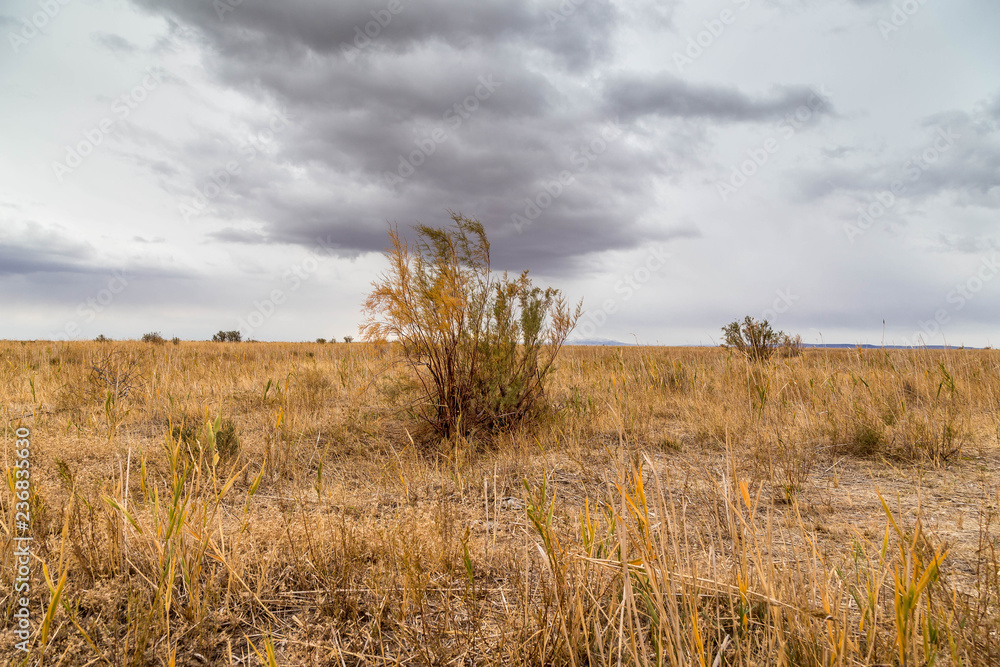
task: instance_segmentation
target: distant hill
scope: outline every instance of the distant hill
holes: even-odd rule
[[[634,343],[626,343],[610,339],[579,339],[575,340],[567,340],[564,345],[587,346],[634,346]]]
[[[941,345],[913,346],[891,345],[861,344],[860,347],[867,350],[882,349],[902,350],[909,349],[929,349],[934,350],[957,349],[984,349],[967,346]],[[577,339],[566,341],[565,345],[574,346],[635,346],[635,343],[630,343],[609,339]],[[852,343],[839,343],[811,344],[803,343],[801,347],[812,349],[856,349],[860,344]],[[679,346],[662,346],[665,347],[700,347],[696,345],[681,345]],[[706,345],[702,347],[718,347],[714,345]],[[660,345],[643,345],[651,347]]]
[[[861,349],[932,349],[936,350],[949,349],[982,349],[969,346],[941,345],[925,345],[914,346],[892,345],[860,344]],[[857,348],[859,344],[841,343],[839,344],[803,344],[803,347],[810,348],[852,349]]]

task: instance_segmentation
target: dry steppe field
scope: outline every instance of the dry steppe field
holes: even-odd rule
[[[489,439],[436,442],[422,434],[410,415],[414,378],[389,344],[1,342],[0,394],[6,488],[0,495],[0,610],[5,614],[0,639],[5,664],[84,665],[700,665],[999,665],[1000,353],[988,350],[816,350],[755,364],[724,348],[566,347],[558,357],[545,412],[515,433]],[[30,657],[14,650],[15,429],[31,428],[32,633]]]

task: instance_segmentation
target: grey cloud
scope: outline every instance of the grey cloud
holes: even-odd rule
[[[261,0],[245,0],[234,8],[223,2],[209,3],[196,0],[137,0],[147,9],[173,17],[178,22],[196,27],[223,55],[255,58],[282,52],[301,59],[310,51],[319,54],[345,54],[357,42],[364,46],[369,38],[376,48],[363,47],[362,54],[384,49],[397,54],[409,52],[422,45],[439,42],[456,51],[483,50],[509,43],[539,47],[555,55],[572,68],[579,69],[607,54],[610,29],[617,17],[613,4],[606,0],[589,0],[553,26],[548,13],[559,10],[559,2],[551,1],[540,5],[526,0],[486,0],[462,6],[460,10],[446,0],[431,0],[417,4],[412,0],[399,0],[400,11],[392,15],[387,8],[391,2],[326,3],[307,0],[291,0],[280,4]],[[366,26],[375,38],[365,37]]]
[[[893,184],[904,186],[902,197],[912,201],[920,201],[930,197],[946,194],[953,196],[958,204],[1000,208],[1000,127],[993,122],[992,109],[987,107],[985,113],[972,114],[960,111],[943,112],[925,119],[906,152],[861,163],[862,155],[856,160],[836,166],[801,171],[796,179],[798,196],[807,201],[817,200],[842,191],[866,198],[892,188]]]
[[[285,266],[322,247],[345,259],[384,250],[387,225],[446,224],[448,208],[479,218],[487,225],[496,270],[526,268],[595,308],[649,246],[667,245],[673,259],[595,337],[657,339],[682,324],[695,341],[737,316],[762,313],[789,286],[800,299],[774,325],[805,334],[814,326],[839,339],[887,328],[910,331],[939,307],[950,289],[1000,244],[993,224],[1000,201],[1000,105],[988,24],[989,0],[939,4],[885,44],[876,25],[900,0],[768,0],[713,6],[669,0],[399,0],[401,12],[385,14],[392,0],[126,0],[148,15],[133,20],[107,2],[90,3],[85,22],[58,20],[70,39],[33,39],[32,57],[1,68],[14,85],[4,119],[12,131],[5,147],[7,188],[0,200],[0,289],[8,305],[5,331],[32,336],[40,312],[75,320],[78,303],[107,288],[114,262],[132,262],[137,277],[85,335],[130,335],[182,326],[197,338],[230,327],[277,284]],[[167,73],[154,101],[119,126],[78,181],[58,189],[47,182],[47,161],[89,121],[75,116],[112,83],[122,66],[160,65]],[[330,322],[355,319],[369,271],[382,263],[367,257],[362,262],[331,261],[260,334],[260,338],[330,335]],[[962,136],[858,244],[847,243],[843,224],[905,173],[904,162],[930,145],[936,125],[951,127]],[[671,52],[726,7],[739,17],[713,52],[682,76],[671,65]],[[838,93],[792,141],[782,120],[809,102],[823,79]],[[731,206],[718,202],[716,181],[751,156],[761,168]],[[985,293],[953,319],[988,321],[993,301]],[[69,88],[48,62],[93,63]],[[761,166],[758,149],[781,131],[780,151]],[[176,208],[205,195],[205,210],[184,221]],[[4,220],[64,221],[66,228],[11,227]],[[219,191],[208,196],[206,186],[232,163],[239,165]],[[488,97],[474,97],[482,76],[502,82]],[[616,119],[624,135],[604,142],[600,134]],[[289,119],[278,131],[268,125],[276,109]],[[922,119],[933,110],[963,108]]]
[[[641,25],[647,25],[659,30],[666,30],[674,28],[674,16],[676,8],[680,4],[679,0],[637,0],[622,7],[622,11],[627,13],[630,22],[635,22]]]
[[[847,146],[836,146],[834,147],[827,147],[822,149],[823,155],[828,158],[833,159],[839,159],[848,156],[854,152],[854,148]]]
[[[1000,121],[1000,94],[998,94],[985,103],[985,112],[988,117],[995,122]]]
[[[117,34],[102,32],[98,32],[94,34],[94,40],[106,48],[117,54],[124,54],[129,55],[136,52],[138,48],[128,40]]]
[[[49,283],[62,285],[71,290],[77,281],[92,281],[97,277],[104,276],[115,270],[127,270],[131,276],[148,278],[191,278],[192,274],[181,269],[170,268],[163,262],[149,261],[133,263],[127,262],[117,263],[104,256],[89,243],[77,239],[59,228],[47,227],[34,222],[20,223],[7,223],[0,236],[0,276],[8,279],[20,277],[35,282],[43,280]],[[158,241],[154,239],[145,243],[154,243]]]
[[[597,26],[590,12],[611,11],[606,4],[590,1],[548,34],[544,11],[520,3],[487,5],[437,20],[438,5],[396,17],[377,41],[426,40],[402,57],[390,51],[347,62],[338,49],[337,37],[319,31],[330,11],[342,17],[334,31],[347,29],[367,14],[342,8],[319,11],[312,6],[294,2],[275,16],[276,8],[246,1],[221,21],[210,10],[184,2],[163,11],[194,22],[220,55],[211,57],[212,68],[223,81],[246,90],[260,91],[288,109],[289,125],[276,134],[273,159],[242,160],[240,172],[210,205],[212,215],[224,219],[254,219],[263,223],[262,238],[269,242],[309,244],[327,235],[345,256],[384,248],[386,222],[444,221],[446,207],[481,217],[496,242],[498,263],[525,261],[539,269],[557,270],[590,253],[606,249],[633,247],[651,234],[635,224],[653,203],[646,184],[652,176],[683,168],[683,162],[667,166],[661,161],[673,151],[615,147],[588,168],[523,238],[503,238],[526,198],[533,198],[562,171],[573,169],[572,158],[599,134],[608,117],[599,97],[571,78],[567,87],[554,84],[555,73],[538,66],[535,49],[516,51],[508,45],[530,39],[546,43],[592,29],[582,48],[591,54],[610,29],[611,14],[603,15]],[[240,136],[204,138],[185,146],[163,146],[175,162],[186,165],[185,176],[172,178],[158,168],[163,186],[175,193],[192,192],[230,160],[240,159]],[[421,163],[412,174],[391,187],[386,179],[414,154]],[[244,243],[262,239],[228,230],[210,237]],[[617,201],[597,193],[607,186],[619,187]],[[486,81],[495,82],[487,99],[476,98]],[[435,130],[445,133],[443,142],[425,143]],[[434,148],[430,154],[418,155],[419,141]],[[289,165],[300,173],[293,179]]]
[[[218,231],[208,234],[208,238],[219,241],[231,243],[248,244],[252,245],[269,243],[272,240],[256,231],[233,228],[228,228],[223,230]]]
[[[88,245],[77,241],[35,223],[28,223],[17,228],[12,232],[7,232],[0,241],[0,275],[27,275],[43,273],[66,273],[79,274],[96,272],[90,263],[94,258],[94,250]]]
[[[609,111],[627,120],[649,115],[668,117],[707,118],[715,120],[756,122],[776,120],[805,106],[822,115],[834,113],[832,107],[819,93],[804,87],[785,87],[776,89],[768,95],[753,97],[733,87],[692,84],[670,74],[661,74],[654,77],[623,76],[609,81],[605,94]]]
[[[950,234],[942,233],[938,235],[939,247],[936,249],[942,252],[959,252],[965,254],[981,254],[990,251],[994,252],[1000,249],[1000,241],[994,238],[984,238],[979,236],[968,234]]]
[[[479,217],[492,237],[496,267],[561,273],[578,266],[596,252],[634,248],[653,240],[686,237],[668,212],[656,211],[656,180],[677,178],[704,158],[705,121],[770,121],[816,101],[808,87],[780,87],[758,96],[731,87],[690,84],[667,76],[646,79],[621,75],[606,80],[601,72],[618,21],[653,12],[670,21],[674,2],[653,2],[618,10],[608,1],[588,0],[566,16],[557,15],[561,3],[492,0],[458,8],[444,0],[403,7],[364,49],[347,52],[343,49],[387,3],[329,4],[299,0],[282,4],[245,0],[220,19],[210,2],[140,0],[141,5],[172,20],[171,35],[190,38],[204,50],[206,68],[220,82],[288,112],[289,124],[277,132],[266,159],[244,159],[245,137],[198,135],[186,145],[161,145],[161,156],[136,156],[180,201],[187,201],[232,159],[240,162],[240,171],[210,204],[206,214],[225,221],[253,220],[260,225],[259,236],[230,227],[208,238],[238,243],[292,243],[309,247],[322,237],[344,257],[384,249],[387,223],[444,223],[448,208]],[[512,223],[566,170],[575,178],[520,234]],[[642,141],[621,140],[582,164],[580,156],[619,113],[626,133]],[[485,77],[500,84],[486,99],[475,97]],[[476,110],[461,114],[461,126],[451,125],[460,106],[469,102]],[[259,117],[233,124],[262,129]],[[418,162],[412,174],[397,178],[408,162]],[[633,122],[642,116],[656,117],[656,123]],[[444,140],[427,143],[436,130]],[[820,104],[821,114],[833,114],[832,108]],[[178,164],[173,174],[163,164]]]
[[[467,134],[450,138],[395,192],[386,190],[382,172],[395,169],[399,158],[414,147],[377,134],[361,135],[363,140],[344,156],[329,160],[326,167],[315,166],[325,149],[332,155],[337,142],[327,143],[321,134],[310,143],[310,182],[349,185],[354,179],[344,180],[349,155],[368,167],[365,194],[301,189],[286,170],[261,160],[246,166],[213,205],[221,217],[237,218],[252,214],[266,221],[267,242],[314,244],[316,237],[328,238],[347,255],[384,248],[386,221],[407,225],[419,221],[432,224],[446,220],[446,206],[481,218],[490,232],[499,268],[516,268],[516,262],[547,270],[563,270],[577,258],[601,250],[632,247],[651,233],[641,231],[634,222],[651,206],[646,181],[664,168],[657,164],[664,154],[632,152],[617,142],[585,162],[581,151],[602,131],[599,123],[555,131],[544,138],[499,121],[470,127]],[[555,181],[561,172],[571,172],[573,181],[522,235],[512,234],[511,219]],[[226,231],[224,239],[242,242],[263,239]],[[618,194],[612,199],[601,192],[610,187]]]

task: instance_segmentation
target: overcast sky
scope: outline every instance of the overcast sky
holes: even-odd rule
[[[558,287],[587,311],[576,336],[667,344],[713,344],[724,323],[749,314],[815,342],[912,342],[988,345],[1000,342],[1000,11],[996,0],[468,0],[284,0],[1,0],[0,16],[0,338],[135,338],[150,330],[197,340],[231,328],[259,340],[308,340],[356,335],[364,295],[381,270],[389,223],[444,225],[449,208],[481,219],[491,240],[495,269],[529,270],[537,282]]]

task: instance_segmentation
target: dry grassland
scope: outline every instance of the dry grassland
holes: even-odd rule
[[[465,665],[1000,665],[1000,535],[997,527],[1000,504],[1000,352],[819,350],[754,366],[723,349],[565,348],[548,394],[550,408],[532,429],[488,441],[425,443],[406,413],[415,391],[405,366],[393,363],[393,348],[374,344],[142,343],[0,343],[0,405],[3,409],[3,463],[10,488],[0,493],[0,656],[14,665],[25,656],[14,650],[14,429],[32,428],[32,665]]]

